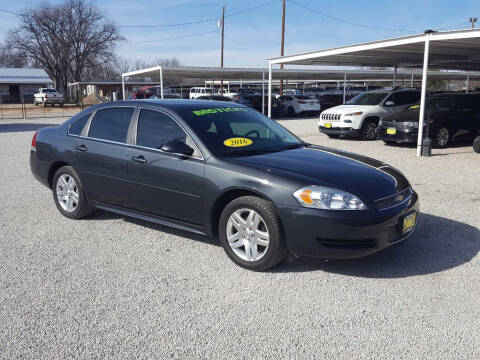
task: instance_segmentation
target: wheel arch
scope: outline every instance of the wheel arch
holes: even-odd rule
[[[209,232],[214,236],[218,236],[218,226],[221,214],[226,205],[235,199],[244,196],[255,196],[261,198],[270,202],[275,205],[273,201],[266,195],[256,189],[252,188],[240,187],[242,188],[235,188],[229,189],[222,193],[215,201],[210,211]],[[277,215],[282,230],[283,232],[283,226],[280,217]]]
[[[71,164],[69,164],[64,161],[55,161],[50,167],[48,173],[48,183],[50,187],[51,188],[52,188],[53,178],[55,174],[58,169],[64,166],[68,166]]]

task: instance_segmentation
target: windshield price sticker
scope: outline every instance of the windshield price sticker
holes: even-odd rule
[[[225,107],[221,108],[215,108],[198,110],[194,110],[193,113],[198,116],[200,116],[208,114],[212,114],[228,112],[248,111],[249,110],[245,108],[235,107]]]
[[[228,147],[242,147],[251,145],[253,142],[251,139],[238,137],[236,138],[231,138],[227,139],[224,141],[224,145]]]

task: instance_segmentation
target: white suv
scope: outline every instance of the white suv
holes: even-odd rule
[[[293,117],[299,114],[304,113],[316,113],[320,112],[321,108],[320,104],[318,100],[308,96],[302,95],[283,95],[278,98],[283,105],[286,113],[288,116]]]
[[[364,140],[375,140],[377,136],[377,127],[380,120],[385,116],[403,110],[408,106],[418,102],[420,98],[420,90],[408,88],[410,89],[384,89],[366,92],[361,93],[348,101],[345,104],[330,108],[321,113],[318,123],[319,130],[331,137],[345,136],[360,137]]]

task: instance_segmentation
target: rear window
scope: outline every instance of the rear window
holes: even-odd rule
[[[126,142],[126,139],[130,122],[134,109],[132,108],[113,108],[111,109],[99,110],[95,115],[90,126],[89,137],[118,142]]]
[[[310,101],[312,98],[308,96],[302,95],[296,95],[297,100],[298,99],[305,100],[309,99]]]
[[[43,92],[46,93],[53,93],[57,91],[54,89],[43,89]]]

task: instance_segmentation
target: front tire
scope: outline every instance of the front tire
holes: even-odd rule
[[[361,132],[361,136],[362,140],[371,141],[376,140],[377,138],[377,129],[378,125],[376,121],[373,119],[366,119],[363,124],[362,127]]]
[[[219,226],[219,238],[222,245],[229,258],[238,265],[249,270],[262,271],[267,269],[279,263],[286,256],[287,252],[278,218],[271,202],[254,196],[245,196],[232,200],[224,209],[220,217]]]
[[[450,144],[451,138],[451,132],[448,128],[444,126],[440,126],[439,128],[435,129],[432,135],[433,145],[437,148],[446,148]]]
[[[478,136],[474,139],[473,144],[473,149],[476,153],[480,153],[480,136]]]
[[[93,212],[93,208],[89,206],[83,190],[82,184],[75,170],[70,166],[64,166],[57,170],[53,178],[52,185],[52,190],[54,201],[60,213],[66,217],[73,219],[79,219],[84,217]]]

